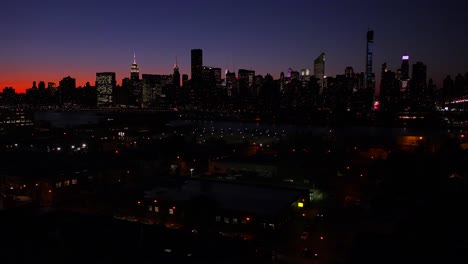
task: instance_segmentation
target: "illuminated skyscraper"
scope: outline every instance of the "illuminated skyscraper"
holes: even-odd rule
[[[367,32],[366,45],[366,88],[373,91],[375,90],[375,83],[373,71],[373,61],[374,41],[374,31],[371,30]]]
[[[100,107],[106,107],[111,106],[113,102],[112,97],[112,92],[116,85],[116,76],[114,72],[102,72],[100,73],[96,73],[96,80],[97,102],[97,106]]]
[[[192,49],[191,52],[191,79],[196,80],[201,80],[202,78],[203,64],[203,53],[201,49]]]
[[[322,53],[314,60],[314,75],[317,80],[318,78],[319,90],[319,94],[322,94],[325,86],[325,55],[326,54]]]
[[[136,57],[134,52],[134,58],[133,63],[131,67],[131,80],[136,81],[140,80],[139,79],[139,68],[136,62]]]
[[[405,56],[402,56],[401,75],[401,79],[404,80],[409,80],[409,56],[407,55],[403,55]]]

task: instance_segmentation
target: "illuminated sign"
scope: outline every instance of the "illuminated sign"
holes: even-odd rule
[[[402,56],[402,60],[409,60],[409,56],[405,55],[406,56]]]

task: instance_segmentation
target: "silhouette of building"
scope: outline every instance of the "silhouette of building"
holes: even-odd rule
[[[176,62],[174,66],[173,73],[173,85],[175,88],[179,88],[180,86],[180,76],[178,64],[177,60],[176,58]]]
[[[317,80],[318,78],[319,90],[319,94],[322,94],[325,87],[325,55],[326,54],[322,53],[314,60],[314,75]]]
[[[348,66],[347,68],[346,66],[345,73],[345,77],[348,78],[354,78],[354,71],[353,67]]]
[[[76,87],[76,80],[74,79],[69,76],[64,78],[59,82],[59,104],[72,103],[74,98],[74,95]]]
[[[194,80],[200,80],[202,79],[203,65],[203,54],[202,49],[192,49],[191,52],[191,79]]]
[[[415,64],[413,64],[412,73],[412,82],[414,87],[420,87],[424,88],[426,86],[427,82],[427,66],[422,62],[418,62]]]
[[[366,43],[366,88],[370,90],[370,91],[374,91],[375,89],[375,83],[373,71],[373,62],[374,42],[374,31],[371,30],[367,32]]]
[[[403,80],[407,80],[411,79],[409,77],[409,57],[408,55],[404,55],[403,57],[402,55],[401,73],[401,79]]]
[[[101,73],[96,73],[96,79],[97,101],[97,106],[100,107],[108,107],[112,105],[113,101],[113,97],[112,95],[114,90],[116,86],[116,76],[114,72],[99,72]]]
[[[189,79],[187,74],[183,74],[182,77],[182,83],[183,87],[187,87],[188,85],[188,81]]]

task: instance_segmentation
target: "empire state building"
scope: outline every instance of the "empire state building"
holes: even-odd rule
[[[140,80],[139,79],[139,68],[136,62],[136,58],[134,53],[134,59],[133,63],[131,67],[131,80],[136,81]]]

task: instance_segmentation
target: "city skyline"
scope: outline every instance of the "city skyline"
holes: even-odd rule
[[[82,86],[87,82],[94,83],[96,72],[115,72],[118,84],[124,77],[130,77],[130,68],[135,50],[141,74],[151,73],[172,74],[176,55],[181,74],[190,74],[190,49],[202,48],[204,65],[233,70],[252,69],[258,74],[270,74],[275,78],[290,67],[298,71],[305,68],[313,69],[314,59],[323,51],[327,57],[326,76],[343,75],[346,67],[351,66],[355,72],[365,72],[365,34],[368,29],[375,30],[373,71],[376,77],[376,90],[379,90],[379,65],[386,62],[390,70],[395,71],[400,68],[402,55],[409,55],[411,65],[421,61],[428,66],[427,78],[433,78],[439,88],[446,75],[454,75],[468,71],[468,63],[464,60],[468,55],[468,51],[462,48],[468,44],[468,38],[460,33],[466,24],[461,13],[463,2],[451,5],[448,0],[443,4],[438,1],[416,1],[409,3],[398,1],[391,4],[369,3],[359,10],[353,7],[352,3],[320,2],[313,3],[298,1],[290,5],[277,1],[255,2],[248,9],[242,8],[242,1],[228,8],[223,4],[201,1],[196,4],[190,2],[183,5],[169,3],[149,4],[144,1],[138,2],[146,8],[138,8],[138,16],[132,17],[121,1],[113,2],[107,18],[101,16],[101,11],[111,4],[104,1],[95,6],[85,2],[71,6],[60,2],[53,2],[47,5],[25,1],[25,6],[6,2],[5,19],[11,22],[0,27],[0,33],[9,37],[3,44],[0,54],[3,61],[0,65],[0,87],[13,87],[20,93],[31,87],[33,81],[58,82],[64,77],[71,76],[77,80],[77,86]],[[156,14],[144,10],[158,7]],[[312,12],[316,9],[327,11],[320,13]],[[169,14],[169,10],[178,11]]]

